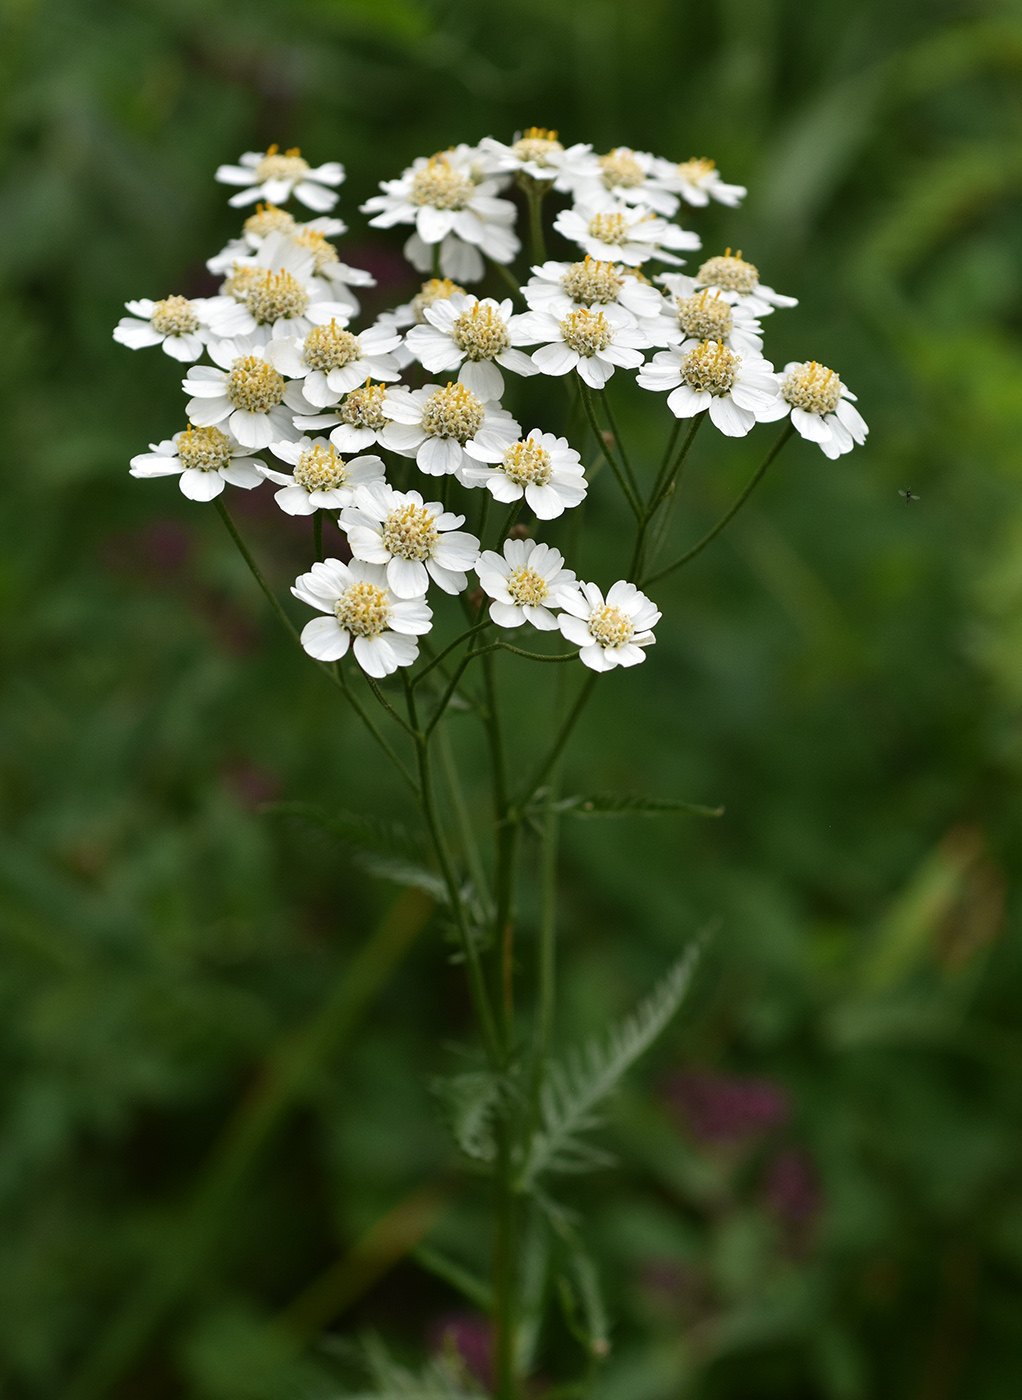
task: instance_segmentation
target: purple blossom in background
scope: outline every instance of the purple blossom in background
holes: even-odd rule
[[[790,1099],[783,1087],[768,1079],[729,1075],[709,1070],[685,1070],[672,1075],[664,1084],[663,1095],[672,1108],[681,1115],[694,1137],[705,1142],[733,1142],[764,1133],[787,1122],[791,1111]]]
[[[430,1351],[442,1353],[452,1348],[459,1353],[467,1369],[485,1389],[491,1390],[493,1385],[493,1334],[490,1322],[479,1314],[467,1312],[452,1312],[441,1316],[432,1323],[429,1329]]]
[[[822,1204],[822,1193],[817,1172],[807,1152],[800,1147],[794,1146],[779,1150],[766,1167],[764,1194],[768,1207],[774,1211],[786,1229],[789,1242],[794,1247],[805,1246]]]

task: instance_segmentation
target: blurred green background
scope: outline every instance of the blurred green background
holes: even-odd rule
[[[353,226],[342,256],[377,272],[381,307],[408,292],[398,236],[368,231],[356,205],[420,153],[541,122],[569,139],[716,158],[725,178],[751,187],[745,209],[691,217],[711,253],[727,238],[800,305],[767,323],[771,359],[821,358],[853,387],[872,432],[867,446],[834,463],[797,439],[725,541],[656,593],[665,615],[649,665],[602,686],[567,763],[567,784],[725,804],[720,822],[576,822],[565,834],[562,1044],[603,1026],[647,987],[697,928],[719,918],[719,935],[690,1007],[616,1104],[605,1138],[619,1164],[578,1188],[616,1323],[595,1400],[952,1400],[1016,1400],[1022,1359],[1022,948],[1018,934],[1022,763],[1022,5],[863,0],[808,8],[791,0],[246,0],[4,0],[0,36],[0,360],[4,390],[0,506],[0,1057],[0,1394],[13,1400],[257,1400],[334,1394],[347,1338],[375,1328],[410,1363],[447,1332],[478,1353],[479,1323],[421,1242],[480,1268],[488,1247],[481,1192],[458,1182],[429,1077],[456,1067],[469,1020],[460,981],[425,899],[374,875],[352,845],[259,809],[278,799],[399,817],[405,800],[334,696],[282,641],[214,515],[165,483],[132,482],[127,459],[181,426],[177,367],[158,352],[132,355],[110,340],[125,298],[206,291],[202,263],[237,227],[214,167],[273,141],[348,165],[339,210]],[[696,454],[674,528],[683,543],[715,520],[758,458],[758,438]],[[278,587],[308,562],[307,535],[262,493],[232,502]],[[349,973],[372,929],[391,960],[356,1007]],[[570,1377],[580,1356],[562,1325],[543,1344],[546,1380]],[[610,492],[594,492],[592,554],[620,550]]]

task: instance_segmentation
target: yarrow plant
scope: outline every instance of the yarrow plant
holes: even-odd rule
[[[334,242],[347,228],[332,212],[345,171],[336,161],[313,167],[297,149],[247,153],[215,174],[237,190],[229,205],[257,208],[208,266],[221,280],[216,296],[130,300],[113,336],[129,349],[156,348],[187,366],[179,431],[131,459],[133,477],[175,476],[189,500],[213,503],[279,621],[358,718],[408,789],[431,851],[433,870],[402,863],[403,878],[444,905],[477,1020],[482,1067],[448,1077],[439,1089],[459,1152],[493,1184],[492,1280],[475,1279],[431,1250],[426,1265],[491,1310],[497,1400],[521,1400],[541,1364],[544,1308],[559,1305],[586,1354],[579,1396],[611,1347],[596,1275],[574,1215],[560,1203],[553,1178],[598,1167],[607,1159],[588,1139],[601,1103],[676,1012],[694,973],[698,939],[623,1025],[577,1052],[555,1059],[558,822],[567,816],[657,812],[719,813],[668,798],[560,795],[561,757],[597,685],[637,684],[601,676],[645,664],[665,630],[655,586],[690,562],[722,532],[796,432],[832,460],[864,442],[868,429],[838,371],[810,359],[775,369],[766,352],[768,318],[795,300],[772,289],[742,252],[704,250],[686,220],[711,201],[733,208],[746,194],[703,157],[680,159],[620,146],[604,153],[533,127],[503,142],[492,138],[419,157],[361,206],[375,228],[406,227],[405,256],[427,279],[409,299],[367,321],[351,288],[375,285],[369,273],[342,262]],[[731,439],[786,420],[746,485],[712,528],[667,563],[660,562],[680,473],[704,422]],[[308,566],[289,590],[306,611],[299,622],[267,580],[229,513],[227,488],[272,490],[282,514],[310,517]],[[559,684],[543,725],[532,725],[537,757],[510,752],[504,689],[510,668],[554,665]],[[471,716],[485,731],[491,800],[489,828],[472,813],[447,728],[453,712]],[[632,392],[663,425],[663,446],[652,464],[628,451],[616,424],[615,395]],[[597,562],[598,578],[579,577],[587,503],[615,514],[622,556]],[[542,872],[535,964],[518,934],[524,868]],[[428,1376],[423,1394],[464,1392],[464,1380]],[[439,800],[433,761],[441,740],[446,796]],[[338,526],[331,552],[323,550],[324,514]],[[320,216],[309,222],[284,206],[294,199]],[[520,212],[527,214],[528,263],[521,260]]]

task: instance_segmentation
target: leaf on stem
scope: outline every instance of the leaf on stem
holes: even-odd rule
[[[593,1039],[583,1049],[574,1051],[563,1064],[551,1064],[541,1095],[541,1124],[528,1147],[519,1178],[520,1188],[528,1190],[544,1172],[574,1173],[593,1169],[608,1162],[607,1154],[580,1140],[580,1134],[599,1125],[595,1110],[616,1088],[624,1075],[665,1029],[687,993],[701,950],[701,941],[693,944],[636,1010],[604,1039]]]
[[[474,1160],[488,1163],[494,1160],[496,1149],[493,1120],[500,1100],[500,1084],[496,1076],[485,1071],[475,1071],[435,1079],[432,1088],[442,1102],[447,1123],[460,1150]]]
[[[723,816],[724,806],[710,807],[670,798],[645,797],[625,794],[593,794],[567,797],[551,804],[551,810],[581,818],[594,817],[611,817],[635,815],[643,816],[683,814],[713,818]]]

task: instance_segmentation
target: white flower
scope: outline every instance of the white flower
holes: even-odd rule
[[[317,509],[342,509],[351,503],[356,488],[383,479],[385,466],[379,456],[369,455],[346,459],[340,456],[333,445],[322,438],[312,439],[304,435],[298,442],[276,442],[270,445],[274,455],[293,466],[291,475],[261,465],[261,475],[283,487],[275,495],[275,500],[284,512],[293,516],[311,515]]]
[[[357,334],[345,330],[345,324],[333,319],[327,324],[313,327],[303,338],[289,337],[272,340],[266,348],[265,355],[267,361],[289,378],[303,380],[303,392],[308,403],[320,409],[335,403],[339,397],[371,378],[383,381],[397,381],[400,377],[400,371],[391,353],[401,343],[400,333],[386,326],[375,325]]]
[[[558,550],[537,541],[513,539],[505,542],[502,556],[490,550],[481,554],[475,569],[482,587],[491,598],[490,616],[500,627],[515,628],[527,621],[541,631],[557,630],[558,622],[551,609],[565,607],[575,588],[575,574],[563,567],[563,557]]]
[[[391,420],[380,433],[379,440],[385,448],[416,459],[419,470],[433,476],[456,473],[471,462],[464,449],[472,439],[510,443],[518,437],[520,429],[509,413],[494,403],[483,401],[463,384],[449,383],[444,387],[432,383],[416,391],[404,387],[389,390],[383,400],[385,410]]]
[[[193,396],[187,407],[189,418],[199,426],[208,427],[227,421],[230,430],[244,447],[257,450],[279,440],[296,440],[300,435],[293,423],[293,413],[309,410],[298,381],[289,382],[266,360],[263,347],[256,347],[248,354],[239,356],[231,341],[210,343],[209,352],[217,367],[198,364],[192,368],[183,383],[184,390]]]
[[[724,434],[731,437],[745,436],[757,421],[773,421],[779,389],[771,364],[758,356],[742,356],[717,341],[684,341],[681,346],[659,352],[640,371],[637,380],[641,388],[669,393],[667,405],[677,418],[688,418],[708,409],[711,421]]]
[[[654,164],[654,174],[662,187],[677,192],[690,205],[701,207],[707,206],[711,198],[730,207],[737,207],[747,192],[746,187],[723,182],[713,160],[702,158],[693,158],[685,162],[675,163],[658,158]]]
[[[472,281],[482,275],[482,265],[478,257],[466,259],[462,266],[456,266],[459,251],[451,238],[468,245],[497,262],[510,263],[521,246],[512,228],[517,213],[512,202],[495,197],[500,183],[484,178],[479,180],[468,159],[467,152],[442,152],[429,158],[418,158],[398,179],[380,182],[385,194],[372,196],[361,208],[374,215],[369,224],[385,228],[400,224],[413,224],[420,245],[441,244],[441,267],[445,276]],[[410,239],[405,252],[420,270],[429,270],[429,263],[422,267],[422,249]]]
[[[206,267],[216,275],[235,274],[239,269],[257,265],[256,255],[270,235],[283,234],[312,255],[311,270],[307,284],[312,300],[333,299],[343,304],[353,315],[358,313],[361,304],[350,288],[376,285],[375,278],[368,272],[342,262],[328,236],[345,233],[347,227],[341,219],[325,217],[299,224],[287,211],[260,204],[256,212],[245,221],[242,238],[231,240],[217,255],[207,260]]]
[[[319,660],[330,663],[343,657],[351,644],[356,661],[369,676],[380,679],[415,662],[419,652],[416,637],[430,631],[433,615],[423,596],[400,600],[390,591],[384,567],[355,560],[349,566],[334,558],[313,565],[311,571],[297,578],[292,594],[327,616],[314,619],[301,632],[301,642],[307,653]]]
[[[548,341],[532,354],[533,362],[543,374],[562,375],[574,369],[591,388],[601,389],[614,373],[615,367],[635,368],[643,363],[642,350],[650,346],[650,339],[631,314],[619,306],[611,304],[595,310],[585,308],[569,311],[561,318],[544,312],[531,312],[522,317],[531,341]]]
[[[581,503],[588,489],[579,453],[569,446],[567,440],[534,428],[527,436],[508,446],[475,441],[466,444],[466,452],[477,462],[493,465],[463,468],[462,477],[465,485],[485,485],[498,502],[511,503],[525,497],[526,502],[537,518],[547,520],[559,517],[565,510]]]
[[[355,490],[353,504],[342,511],[338,524],[346,534],[354,558],[385,567],[389,589],[399,598],[419,597],[426,592],[430,578],[445,592],[454,595],[466,589],[467,571],[474,566],[479,554],[479,539],[459,529],[466,517],[446,512],[441,502],[425,502],[418,491],[399,492],[382,480]]]
[[[594,671],[603,672],[618,666],[633,666],[645,660],[644,648],[656,642],[652,629],[662,616],[652,602],[630,582],[621,579],[611,587],[606,598],[595,584],[582,582],[563,603],[565,610],[558,618],[560,630],[567,640],[580,647],[580,660]]]
[[[388,386],[384,384],[373,384],[367,380],[365,384],[346,395],[338,405],[315,415],[295,415],[295,427],[303,429],[331,428],[330,440],[341,453],[360,452],[380,442],[383,430],[391,420],[385,404]]]
[[[642,205],[668,217],[674,214],[680,205],[678,197],[660,176],[661,166],[670,164],[660,161],[650,153],[637,151],[627,147],[617,147],[597,158],[595,171],[586,172],[575,183],[573,189],[576,202],[607,210],[619,208],[621,204]]]
[[[744,305],[748,312],[757,317],[769,314],[777,307],[791,307],[797,305],[797,299],[780,294],[760,282],[758,268],[742,259],[740,251],[734,256],[728,248],[724,255],[712,258],[703,263],[694,277],[683,274],[661,274],[657,279],[678,297],[687,298],[706,288],[718,288],[721,296],[731,303]]]
[[[332,290],[315,276],[316,253],[287,233],[277,232],[268,236],[252,259],[235,263],[232,275],[226,279],[218,296],[205,302],[205,314],[213,334],[219,338],[239,340],[247,338],[249,344],[266,344],[270,339],[305,334],[315,325],[323,325],[335,318],[345,325],[350,316],[350,301],[328,300]]]
[[[165,353],[182,362],[191,362],[199,358],[208,334],[205,311],[208,303],[205,299],[188,299],[182,296],[171,296],[158,301],[141,299],[124,303],[133,316],[121,318],[113,333],[115,341],[133,349],[161,344]]]
[[[581,307],[620,305],[637,319],[660,317],[664,307],[664,296],[634,267],[598,260],[587,254],[583,261],[573,263],[550,261],[532,268],[533,275],[522,289],[524,298],[532,310],[549,313],[559,318]]]
[[[485,263],[478,248],[463,241],[454,234],[449,234],[439,243],[439,267],[443,278],[465,283],[480,281],[485,273]],[[413,232],[406,241],[403,247],[404,256],[420,274],[433,271],[433,247],[422,240],[417,232]]]
[[[854,405],[856,397],[846,388],[837,373],[816,362],[788,362],[779,378],[781,395],[769,416],[774,420],[790,414],[792,424],[803,438],[817,443],[828,458],[833,459],[850,451],[856,443],[863,444],[870,430]]]
[[[683,261],[666,249],[697,250],[702,244],[697,234],[680,228],[655,214],[646,206],[627,207],[623,206],[608,210],[593,204],[578,204],[573,208],[560,211],[554,222],[554,229],[596,259],[638,265],[652,258],[676,264]]]
[[[344,166],[334,161],[313,169],[301,156],[299,148],[293,148],[282,154],[275,144],[264,153],[244,153],[238,166],[222,165],[217,169],[215,177],[219,182],[245,187],[229,199],[230,206],[240,207],[261,199],[278,206],[293,196],[308,207],[321,212],[332,210],[338,195],[324,186],[339,186],[345,178]]]
[[[132,457],[129,474],[140,479],[180,474],[180,491],[191,500],[210,501],[222,492],[226,482],[244,489],[252,489],[262,483],[261,465],[248,456],[248,450],[228,434],[213,426],[196,427],[190,426],[172,438],[150,446],[150,452]]]
[[[511,145],[505,145],[490,137],[484,138],[479,147],[493,156],[498,170],[504,172],[522,173],[539,182],[548,183],[556,190],[563,193],[570,192],[578,180],[598,174],[597,158],[593,155],[591,145],[579,143],[567,148],[557,139],[558,132],[533,126],[518,134]]]
[[[472,294],[456,292],[445,298],[435,298],[421,310],[427,324],[414,325],[406,337],[407,347],[431,374],[460,367],[458,379],[482,400],[498,399],[504,391],[504,380],[497,365],[529,377],[538,371],[530,357],[513,346],[531,342],[525,316],[513,316],[511,298],[499,303],[492,298],[480,299]]]
[[[728,299],[719,287],[706,287],[688,294],[675,294],[664,305],[657,325],[645,320],[640,322],[657,344],[675,344],[685,340],[715,340],[743,355],[758,356],[762,350],[763,339],[761,324],[744,299]],[[669,273],[663,280],[669,285],[691,284],[692,279]]]

